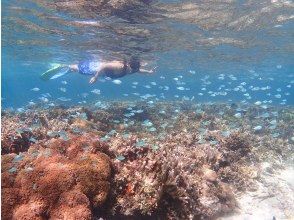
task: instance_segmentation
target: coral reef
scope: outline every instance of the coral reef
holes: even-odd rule
[[[265,129],[257,133],[251,128],[263,122],[254,116],[261,113],[256,107],[248,107],[242,121],[234,116],[234,107],[223,104],[212,104],[193,105],[185,103],[157,103],[151,105],[145,102],[108,102],[96,107],[57,107],[50,109],[29,109],[23,113],[5,112],[2,116],[2,219],[91,219],[95,218],[118,219],[155,219],[212,219],[233,212],[238,206],[236,195],[247,190],[254,191],[257,185],[255,180],[259,179],[264,161],[269,161],[277,168],[282,168],[281,158],[286,161],[293,161],[293,147],[287,136],[294,128],[282,127],[283,115],[287,118],[292,111],[283,109],[274,132],[279,132],[279,137],[273,136],[271,124],[274,120],[263,121]]]

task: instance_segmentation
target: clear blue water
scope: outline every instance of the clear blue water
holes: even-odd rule
[[[293,179],[287,177],[293,176],[294,128],[294,44],[293,0],[287,0],[79,0],[2,0],[2,7],[1,124],[1,148],[4,207],[4,219],[18,219],[32,215],[44,218],[72,219],[76,216],[85,219],[116,219],[211,219],[235,210],[246,219],[285,219],[293,217]],[[127,60],[133,55],[150,64],[149,68],[158,67],[153,74],[145,75],[137,73],[123,77],[117,81],[101,78],[94,84],[89,84],[90,77],[76,73],[70,73],[57,79],[46,81],[40,79],[40,75],[50,68],[54,62],[65,65],[74,64],[86,59],[115,60]],[[111,162],[111,178],[106,176],[110,173],[106,161]]]
[[[98,1],[87,6],[83,0],[79,6],[69,1],[50,1],[40,0],[14,1],[3,0],[2,5],[2,108],[21,108],[33,103],[42,103],[46,105],[51,103],[72,104],[94,103],[100,100],[144,100],[146,93],[153,96],[147,100],[191,100],[195,102],[235,102],[256,103],[261,102],[268,105],[293,105],[294,68],[293,39],[293,1],[219,1],[215,3],[200,0],[194,3],[175,1],[132,1],[128,4],[112,5],[108,3],[102,7]],[[123,82],[118,85],[103,79],[92,85],[88,83],[89,77],[78,74],[69,74],[63,77],[45,82],[40,79],[39,75],[50,67],[50,63],[72,64],[84,59],[99,57],[105,60],[120,60],[134,54],[158,67],[155,73],[149,76],[136,74],[119,79]],[[101,95],[90,92],[99,88]],[[61,101],[59,97],[64,97],[69,101]]]

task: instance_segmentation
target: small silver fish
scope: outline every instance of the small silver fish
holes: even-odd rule
[[[123,82],[122,81],[118,79],[116,79],[112,81],[114,84],[119,85]]]
[[[99,89],[95,89],[91,91],[93,93],[97,95],[100,95],[101,93],[101,91]]]
[[[36,88],[32,88],[31,91],[37,92],[41,90],[39,88],[35,87]]]

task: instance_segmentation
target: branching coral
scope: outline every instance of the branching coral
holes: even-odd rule
[[[161,216],[165,219],[192,219],[200,216],[210,218],[231,211],[236,205],[233,194],[233,189],[219,178],[218,174],[213,165],[219,161],[222,153],[218,150],[213,148],[209,145],[199,145],[195,143],[196,137],[192,135],[186,134],[187,138],[171,135],[166,138],[159,150],[153,151],[149,145],[137,148],[132,140],[133,136],[126,141],[118,137],[109,143],[115,154],[125,156],[123,161],[118,160],[114,161],[115,174],[114,178],[114,191],[112,196],[115,197],[111,215],[120,214],[131,216],[142,214],[153,216]]]

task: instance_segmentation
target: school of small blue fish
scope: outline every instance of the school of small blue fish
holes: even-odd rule
[[[208,100],[214,102],[234,102],[246,104],[253,104],[266,109],[270,105],[283,105],[292,104],[293,100],[292,96],[293,92],[294,74],[289,74],[285,80],[278,79],[278,76],[266,75],[253,70],[248,70],[248,72],[243,74],[228,74],[204,75],[198,74],[195,70],[191,70],[187,73],[177,74],[169,77],[161,75],[155,76],[160,79],[155,82],[153,77],[145,78],[144,83],[137,81],[132,81],[130,77],[126,79],[101,79],[96,83],[92,89],[82,91],[77,95],[80,100],[77,102],[80,104],[91,102],[98,98],[92,95],[101,95],[106,99],[110,94],[106,92],[104,88],[102,89],[100,84],[109,83],[110,80],[115,85],[110,85],[115,93],[119,93],[119,88],[114,87],[123,84],[127,90],[119,96],[123,97],[127,97],[132,100],[148,100],[152,103],[153,102],[166,100],[187,101],[192,101],[200,103]],[[51,95],[49,91],[43,93],[34,99],[28,100],[28,105],[35,105],[35,103],[41,102],[49,106],[56,102],[74,102],[71,94],[66,95],[70,84],[66,80],[61,80],[62,87],[59,88],[60,96],[58,97]],[[35,87],[29,90],[38,94],[42,89]],[[198,84],[194,85],[189,82],[196,77]],[[237,112],[235,115],[236,118],[242,118],[242,112]],[[277,88],[272,82],[278,80],[281,82]],[[277,64],[277,69],[283,69],[282,65]]]

